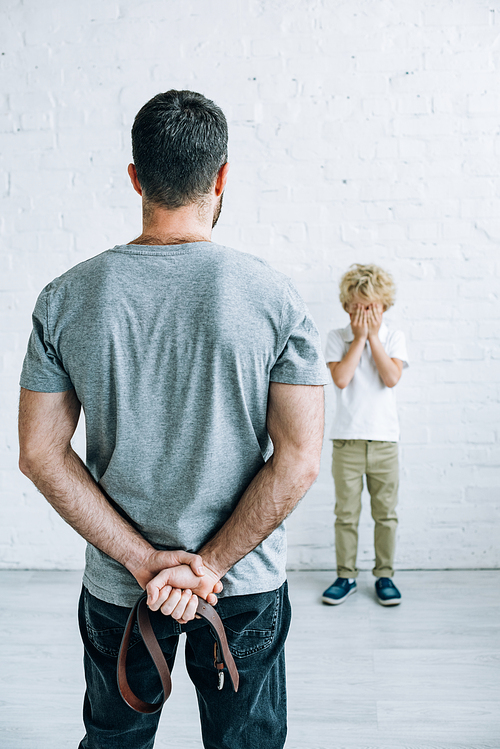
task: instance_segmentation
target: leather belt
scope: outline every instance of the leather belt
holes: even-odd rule
[[[131,708],[138,712],[149,714],[159,711],[170,695],[172,687],[170,672],[164,655],[160,647],[151,625],[148,608],[146,604],[147,594],[143,593],[139,598],[130,613],[123,635],[118,657],[117,672],[118,688],[123,699]],[[128,683],[126,672],[126,661],[131,632],[137,618],[139,631],[146,647],[152,659],[161,681],[164,694],[158,703],[148,703],[142,700],[133,693]],[[215,638],[214,649],[214,665],[218,673],[218,690],[222,689],[224,684],[224,666],[227,668],[234,691],[238,692],[239,680],[239,674],[228,644],[223,624],[216,610],[204,600],[199,599],[196,613],[207,621]]]

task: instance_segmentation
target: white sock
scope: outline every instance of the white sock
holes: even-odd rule
[[[351,583],[355,582],[355,579],[351,578],[348,579],[349,584],[353,584]]]

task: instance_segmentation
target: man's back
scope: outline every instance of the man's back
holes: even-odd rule
[[[114,248],[70,270],[42,291],[35,313],[42,331],[34,335],[29,346],[33,357],[42,342],[53,351],[53,372],[49,381],[39,382],[28,357],[22,380],[23,387],[59,391],[73,386],[86,414],[88,467],[107,494],[118,503],[146,538],[159,548],[199,549],[226,520],[244,491],[272,451],[266,425],[267,395],[270,381],[301,384],[303,370],[310,384],[312,359],[318,354],[310,339],[313,328],[305,308],[288,279],[257,258],[206,242],[169,246],[126,245]],[[276,588],[284,581],[284,528],[280,527],[253,552],[232,569],[225,583],[225,594],[246,594]],[[109,602],[131,606],[137,595],[138,585],[124,567],[89,545],[85,583],[90,590]],[[318,361],[318,384],[322,382],[321,365]]]
[[[116,659],[128,609],[144,588],[163,653],[172,665],[182,627],[187,626],[186,663],[198,695],[204,747],[283,749],[286,733],[285,642],[291,617],[285,578],[285,544],[283,522],[318,476],[324,423],[324,365],[318,332],[298,294],[287,279],[256,258],[211,244],[212,230],[219,216],[229,170],[227,121],[218,106],[197,92],[171,90],[157,95],[138,111],[132,129],[133,164],[127,166],[132,185],[142,200],[142,233],[129,245],[117,247],[73,269],[44,289],[35,308],[33,330],[21,379],[19,430],[21,467],[57,511],[89,544],[79,611],[87,688],[84,703],[85,736],[79,749],[149,749],[153,744],[160,714],[138,715],[123,702],[116,684]],[[238,700],[221,684],[219,663],[214,663],[213,637],[195,617],[199,598],[215,605],[224,585],[219,608],[234,655],[240,659]],[[135,682],[153,699],[157,681],[153,665],[138,642],[129,648]],[[87,466],[70,445],[83,404],[87,425]]]

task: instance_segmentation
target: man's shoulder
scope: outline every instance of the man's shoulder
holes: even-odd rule
[[[277,282],[280,282],[287,286],[291,281],[286,275],[269,264],[266,260],[253,254],[222,245],[217,244],[213,244],[213,252],[220,255],[229,264],[234,264],[234,266],[247,269],[263,277],[270,277]]]
[[[212,242],[209,249],[204,249],[202,254],[195,253],[193,257],[205,257],[211,265],[210,274],[226,277],[227,282],[235,281],[237,288],[245,288],[248,293],[257,293],[281,301],[289,295],[294,299],[296,293],[290,280],[284,273],[274,268],[264,259],[249,253]],[[120,251],[121,246],[115,246],[75,265],[46,285],[39,296],[50,299],[61,298],[69,294],[77,294],[79,288],[88,290],[96,284],[100,286],[108,279],[115,277],[115,272],[122,263],[123,255]],[[157,272],[157,264],[153,272]],[[130,257],[132,253],[125,253]]]
[[[52,294],[63,288],[67,285],[72,286],[81,282],[85,282],[90,277],[101,270],[102,265],[106,262],[111,252],[107,250],[99,254],[74,265],[62,274],[55,278],[44,287],[42,294]]]
[[[275,309],[284,309],[284,304],[288,311],[294,314],[303,309],[304,303],[290,278],[282,272],[273,267],[264,259],[249,253],[216,244],[213,248],[214,274],[222,276],[226,283],[230,283],[234,294],[240,294],[244,297],[268,303]]]

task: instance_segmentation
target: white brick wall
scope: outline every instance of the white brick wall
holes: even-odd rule
[[[500,6],[497,0],[337,0],[148,1],[10,0],[3,4],[0,65],[6,81],[0,99],[2,234],[3,250],[0,262],[1,359],[0,382],[0,557],[3,567],[81,567],[83,545],[17,470],[16,413],[19,375],[35,299],[43,285],[73,264],[139,233],[140,204],[128,183],[129,131],[135,112],[153,94],[172,87],[196,89],[217,100],[230,119],[232,169],[222,219],[213,239],[262,256],[293,277],[308,303],[323,335],[347,321],[337,300],[338,278],[350,263],[376,261],[392,271],[399,285],[398,303],[388,318],[407,333],[412,364],[398,387],[403,436],[398,565],[404,568],[494,567],[499,564],[500,503],[498,450],[500,350],[498,341],[499,297],[500,190],[497,176],[500,151]],[[326,441],[322,474],[290,522],[290,566],[330,568],[334,565],[332,520],[333,492],[329,470],[330,446]],[[359,560],[362,567],[372,567],[372,528],[367,505],[362,516]],[[331,387],[327,392],[330,424],[333,399]]]

